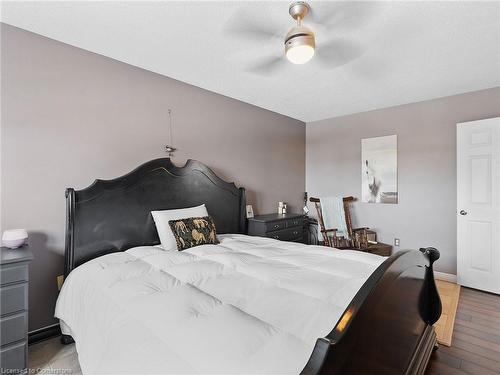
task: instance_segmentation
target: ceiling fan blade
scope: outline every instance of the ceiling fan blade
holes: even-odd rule
[[[248,12],[238,11],[226,22],[223,28],[223,32],[229,36],[240,37],[261,41],[271,38],[276,37],[276,31],[273,26],[276,24],[271,21],[267,22],[260,17],[251,16]]]
[[[333,69],[346,64],[362,56],[365,50],[356,42],[342,39],[335,39],[328,42],[320,44],[316,49],[315,56],[324,67],[328,69]]]
[[[246,70],[254,74],[265,76],[271,75],[281,69],[285,68],[286,64],[286,59],[282,56],[273,56],[261,60],[261,61],[248,67]]]
[[[342,30],[349,30],[358,28],[368,23],[371,18],[374,18],[381,9],[383,5],[382,2],[371,2],[344,1],[340,2],[313,2],[310,11],[311,22],[322,25],[327,28],[334,28]],[[307,17],[305,21],[307,23]]]

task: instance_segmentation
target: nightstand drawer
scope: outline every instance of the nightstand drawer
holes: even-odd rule
[[[26,369],[27,347],[26,341],[18,343],[2,348],[0,356],[1,356],[2,369]]]
[[[286,226],[287,228],[294,227],[298,227],[296,226],[303,227],[304,223],[304,219],[302,218],[295,218],[293,219],[288,219],[286,222]]]
[[[27,308],[28,300],[28,283],[21,283],[2,287],[0,290],[1,312],[2,316],[6,314],[12,313],[23,310]]]
[[[266,237],[284,241],[293,241],[297,240],[302,239],[303,235],[303,232],[301,228],[290,228],[288,229],[265,233]]]
[[[1,281],[1,285],[9,284],[10,283],[28,281],[29,274],[28,269],[28,264],[14,264],[12,265],[3,265],[1,268],[1,273],[0,277]]]
[[[26,338],[27,332],[27,315],[26,311],[21,313],[1,318],[0,321],[1,343],[2,346],[7,344],[21,340]]]
[[[282,220],[280,221],[274,221],[266,223],[266,232],[276,231],[278,230],[285,229],[286,225],[286,222]]]

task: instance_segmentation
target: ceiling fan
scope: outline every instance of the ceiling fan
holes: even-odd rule
[[[366,21],[367,15],[372,15],[374,9],[372,4],[364,2],[360,4],[341,2],[331,3],[321,7],[318,11],[314,10],[307,1],[295,1],[289,5],[288,11],[291,17],[296,21],[296,25],[291,28],[282,40],[284,44],[284,55],[282,50],[257,58],[255,62],[251,63],[247,70],[253,73],[266,75],[285,68],[289,61],[294,64],[305,64],[314,58],[323,68],[332,69],[354,60],[363,54],[364,48],[357,42],[341,36],[350,28],[355,28]],[[283,34],[274,26],[273,22],[263,22],[264,14],[260,17],[255,18],[247,12],[241,11],[225,25],[225,31],[231,35],[245,38],[249,38],[262,44]],[[317,44],[315,30],[321,31],[323,37]],[[329,34],[334,28],[340,29],[332,31],[333,37],[325,38],[325,34]],[[312,28],[305,26],[304,22],[311,24]]]
[[[289,9],[289,13],[293,19],[297,21],[297,25],[294,27],[286,34],[284,43],[285,45],[285,54],[289,61],[295,64],[303,64],[309,61],[314,56],[315,50],[315,35],[312,30],[302,25],[302,20],[306,17],[310,10],[310,7],[308,3],[304,1],[297,1],[290,4]]]

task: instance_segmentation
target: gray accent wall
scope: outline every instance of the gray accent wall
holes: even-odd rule
[[[65,225],[65,189],[69,187],[84,188],[96,178],[110,179],[128,172],[145,161],[164,156],[163,148],[167,141],[168,107],[173,110],[174,143],[179,149],[173,160],[179,166],[189,158],[202,161],[223,178],[247,189],[247,203],[253,204],[255,213],[275,212],[279,200],[288,202],[292,211],[300,211],[305,182],[305,123],[153,73],[7,25],[1,24],[1,31],[1,201],[1,229],[26,228],[31,232],[29,242],[35,257],[30,269],[30,331],[56,323],[53,317],[57,291],[56,276],[63,272],[64,233]]]
[[[436,270],[447,273],[456,274],[456,246],[457,240],[456,217],[456,123],[500,116],[500,87],[454,96],[308,123],[306,133],[306,189],[310,196],[361,196],[361,138],[398,134],[398,164],[399,204],[371,204],[358,202],[354,204],[354,225],[367,226],[376,230],[381,241],[392,244],[395,237],[400,239],[400,249],[434,246],[440,250],[441,258],[436,264]]]

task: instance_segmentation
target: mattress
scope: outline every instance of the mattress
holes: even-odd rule
[[[349,303],[366,280],[385,258],[363,252],[334,249],[242,235],[221,235],[219,245],[203,245],[180,252],[163,250],[157,247],[136,247],[124,252],[108,254],[90,261],[74,269],[66,279],[57,302],[55,316],[60,319],[63,333],[72,335],[75,340],[80,366],[85,374],[299,374],[307,362],[318,338],[326,336],[330,332]]]

